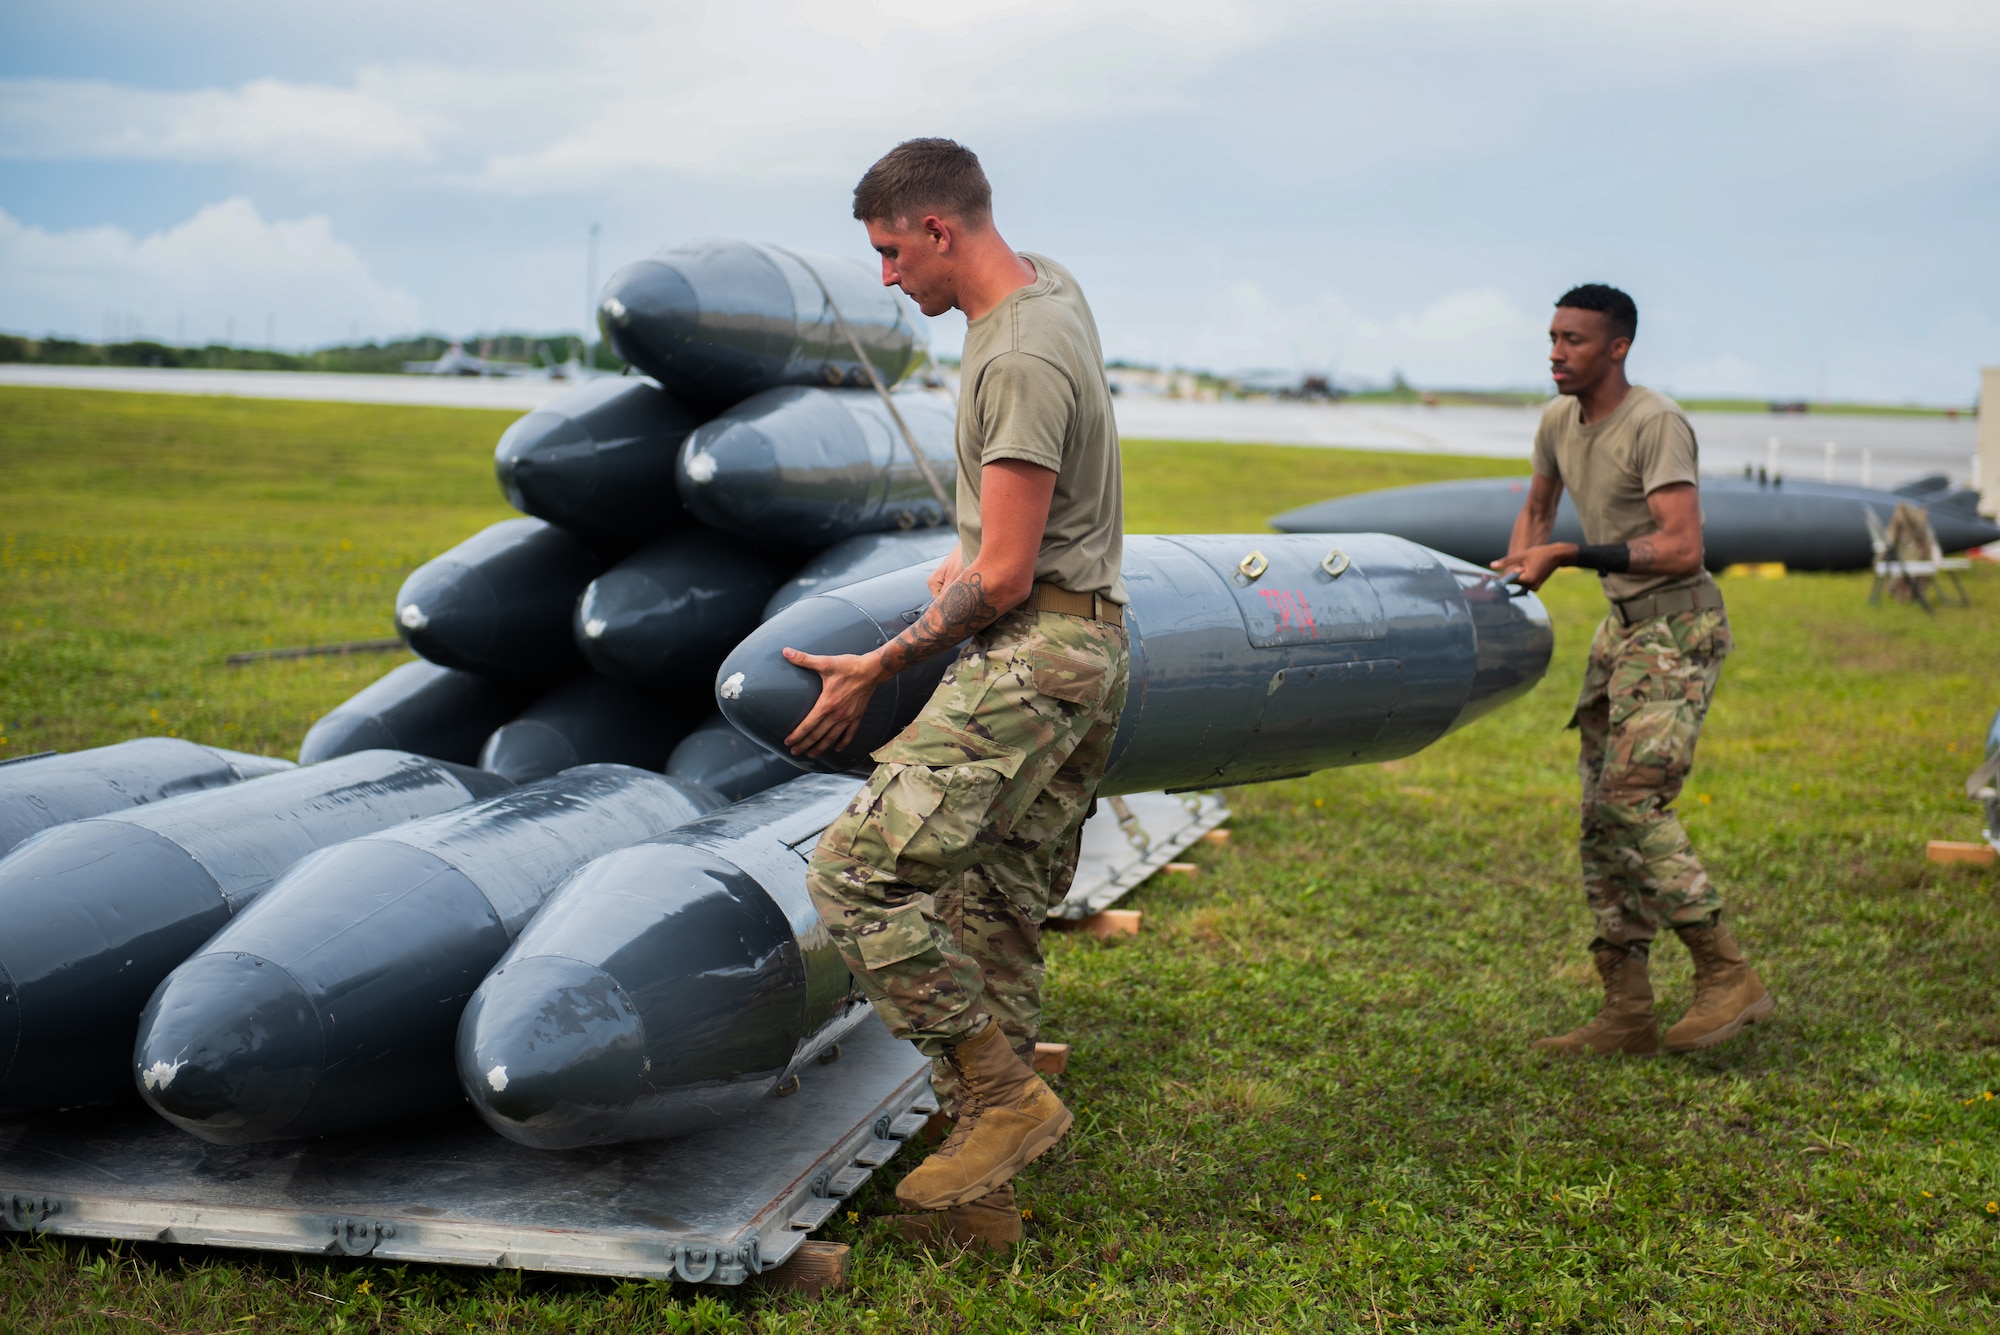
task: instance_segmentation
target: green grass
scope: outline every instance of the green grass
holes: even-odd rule
[[[1118,946],[1066,934],[1052,941],[1048,1036],[1075,1045],[1062,1093],[1079,1114],[1075,1133],[1021,1179],[1031,1241],[999,1261],[910,1248],[885,1234],[893,1173],[871,1184],[824,1235],[856,1245],[852,1289],[822,1300],[552,1276],[0,1237],[0,1331],[359,1331],[1640,1330],[1994,1329],[2000,1296],[2000,1037],[1995,873],[1925,863],[1926,838],[1977,838],[1977,811],[1958,792],[1999,694],[1991,667],[2000,570],[1980,568],[1971,612],[1867,606],[1861,576],[1726,581],[1739,647],[1726,672],[1683,813],[1780,1005],[1775,1021],[1705,1056],[1577,1065],[1529,1056],[1529,1039],[1580,1021],[1593,1007],[1573,846],[1573,735],[1562,732],[1600,599],[1587,576],[1560,576],[1546,593],[1559,637],[1550,679],[1526,700],[1407,761],[1235,792],[1234,842],[1198,853],[1202,875],[1149,882],[1127,901],[1147,913],[1145,934]],[[10,751],[101,743],[151,729],[279,752],[386,659],[220,666],[229,649],[384,635],[394,585],[414,563],[501,514],[486,457],[505,415],[0,390],[0,444],[13,500],[1,538],[0,704]],[[1132,529],[1256,529],[1263,516],[1323,495],[1506,466],[1321,450],[1129,443],[1126,478]],[[1689,996],[1686,953],[1666,942],[1655,975],[1670,1019]]]

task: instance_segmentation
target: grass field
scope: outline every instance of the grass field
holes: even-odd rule
[[[1573,847],[1573,737],[1563,731],[1599,598],[1587,576],[1560,576],[1547,593],[1559,639],[1549,681],[1521,703],[1407,761],[1236,792],[1233,844],[1201,853],[1201,876],[1153,881],[1133,895],[1148,930],[1122,946],[1063,935],[1051,945],[1050,1035],[1076,1047],[1062,1092],[1079,1114],[1075,1133],[1021,1179],[1031,1241],[1001,1260],[911,1249],[883,1232],[891,1182],[875,1181],[823,1235],[855,1244],[854,1286],[823,1300],[560,1277],[0,1236],[0,1332],[354,1331],[1659,1330],[1994,1329],[2000,1301],[2000,943],[1994,871],[1926,865],[1926,838],[1977,838],[1977,812],[1958,792],[1995,704],[2000,568],[1979,569],[1970,612],[1867,606],[1862,576],[1725,581],[1737,638],[1683,811],[1780,1006],[1773,1022],[1706,1056],[1574,1065],[1529,1056],[1528,1040],[1582,1020],[1593,1005]],[[508,414],[0,389],[0,447],[10,498],[0,539],[0,754],[98,744],[152,731],[278,754],[293,750],[311,720],[400,657],[222,665],[229,650],[383,636],[396,583],[419,561],[504,514],[488,461]],[[1126,451],[1132,530],[1255,530],[1267,515],[1320,496],[1516,466],[1338,451],[1130,442]],[[1664,942],[1655,975],[1670,1020],[1689,995],[1686,953]]]

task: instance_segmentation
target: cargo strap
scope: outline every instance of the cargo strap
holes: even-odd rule
[[[1720,590],[1711,582],[1706,580],[1698,585],[1672,589],[1611,604],[1625,628],[1658,616],[1697,610],[1723,610],[1724,604]]]
[[[1104,599],[1101,595],[1073,592],[1048,583],[1038,582],[1033,587],[1030,602],[1035,610],[1083,617],[1121,628],[1125,625],[1124,606]]]
[[[829,288],[811,263],[788,249],[773,245],[772,249],[778,250],[800,264],[819,287],[828,309],[858,362],[898,428],[923,479],[942,508],[945,524],[956,527],[955,507],[901,414],[877,369],[867,357],[857,336],[841,312]]]

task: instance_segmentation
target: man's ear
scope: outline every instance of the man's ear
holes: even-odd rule
[[[922,222],[922,229],[938,254],[949,254],[955,237],[951,224],[935,214],[925,216]]]
[[[1621,362],[1625,360],[1633,341],[1630,336],[1618,336],[1612,340],[1609,349],[1610,358],[1615,362]]]

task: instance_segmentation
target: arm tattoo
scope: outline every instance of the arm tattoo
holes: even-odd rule
[[[1642,537],[1629,543],[1629,569],[1645,573],[1658,559],[1658,544],[1653,537]]]
[[[958,643],[997,620],[1008,609],[995,607],[987,596],[982,575],[977,572],[964,572],[948,586],[917,622],[887,645],[882,652],[883,666],[892,674]]]

